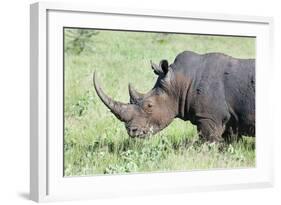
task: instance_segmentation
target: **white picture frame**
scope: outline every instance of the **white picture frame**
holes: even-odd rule
[[[269,17],[247,16],[177,11],[165,11],[111,8],[97,8],[93,5],[66,3],[40,3],[31,4],[30,16],[30,122],[30,198],[36,202],[60,200],[87,199],[105,197],[126,196],[147,194],[174,193],[196,191],[217,190],[273,186],[273,134],[270,123],[273,114],[262,108],[270,106],[267,89],[270,89],[270,71],[274,69],[272,65],[273,27],[273,19]],[[63,76],[62,27],[71,27],[100,28],[130,30],[163,31],[185,33],[194,33],[220,35],[257,36],[256,50],[256,79],[257,85],[256,102],[257,106],[256,123],[256,167],[247,169],[197,171],[121,175],[111,176],[75,177],[63,177],[63,135],[61,101],[62,103]]]

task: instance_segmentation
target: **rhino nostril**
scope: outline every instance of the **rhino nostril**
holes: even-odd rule
[[[137,131],[137,128],[133,128],[132,127],[131,132],[133,132],[133,133]]]

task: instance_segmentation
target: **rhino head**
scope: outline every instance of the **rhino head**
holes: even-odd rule
[[[113,100],[112,98],[106,95],[101,87],[97,81],[95,73],[93,79],[96,92],[101,100],[120,121],[124,122],[127,132],[130,137],[137,137],[142,138],[156,133],[163,129],[170,124],[177,114],[176,98],[171,90],[171,83],[172,73],[169,65],[167,60],[162,60],[159,65],[157,65],[151,62],[151,66],[155,74],[159,76],[153,88],[148,93],[144,94],[140,93],[133,88],[131,84],[128,86],[130,98],[130,103],[124,103]]]

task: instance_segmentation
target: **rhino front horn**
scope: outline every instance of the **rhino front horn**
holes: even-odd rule
[[[140,93],[134,89],[132,85],[129,83],[128,87],[129,91],[130,99],[130,103],[134,104],[135,103],[136,103],[144,97],[144,94]]]
[[[131,118],[131,112],[128,111],[130,110],[129,107],[130,105],[116,101],[115,101],[111,98],[105,94],[100,86],[97,82],[96,78],[96,74],[94,71],[93,80],[95,89],[98,95],[101,100],[110,110],[118,119],[124,122],[126,122],[130,120]]]

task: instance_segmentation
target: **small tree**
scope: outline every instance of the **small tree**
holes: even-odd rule
[[[84,29],[66,29],[65,32],[65,50],[66,52],[78,55],[82,52],[88,48],[89,49],[91,49],[91,46],[89,46],[91,43],[91,37],[98,34],[98,31],[94,30]]]

